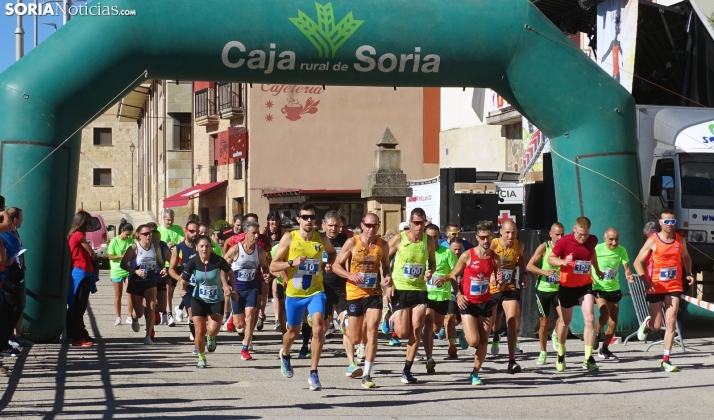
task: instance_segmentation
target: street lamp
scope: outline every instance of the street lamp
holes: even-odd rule
[[[129,147],[131,154],[131,209],[134,210],[134,204],[133,185],[133,167],[134,161],[133,156],[136,148],[132,141]]]

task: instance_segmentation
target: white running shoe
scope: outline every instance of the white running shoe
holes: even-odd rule
[[[144,345],[154,345],[154,343],[149,336],[145,336],[144,343]]]
[[[365,359],[365,348],[364,344],[360,344],[357,348],[356,350],[356,354],[355,354],[358,359]]]
[[[126,320],[126,324],[132,324],[132,318],[131,316],[127,316]]]
[[[183,322],[183,310],[180,309],[179,306],[174,307],[175,317],[176,322]]]
[[[170,327],[174,327],[175,325],[175,321],[172,315],[168,315],[167,324]]]
[[[120,325],[121,325],[121,317],[117,317],[114,324],[115,326]]]
[[[276,331],[280,330],[280,325],[279,321],[276,320],[274,323],[274,325],[273,330]]]

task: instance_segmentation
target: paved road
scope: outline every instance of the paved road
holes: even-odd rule
[[[208,354],[209,369],[197,371],[186,324],[157,327],[157,345],[149,347],[142,345],[143,333],[134,333],[129,325],[113,326],[112,289],[103,274],[98,293],[91,296],[86,322],[99,344],[89,349],[71,347],[64,343],[36,345],[14,361],[5,359],[5,365],[14,368],[9,376],[0,377],[0,416],[4,418],[125,418],[148,417],[185,418],[272,418],[359,417],[382,418],[438,417],[461,418],[684,418],[693,419],[714,417],[714,355],[714,338],[687,339],[687,354],[674,349],[673,359],[682,372],[669,374],[659,371],[660,346],[645,354],[643,344],[637,342],[610,348],[621,357],[619,363],[600,362],[601,373],[591,374],[581,370],[581,341],[574,342],[568,355],[569,366],[565,373],[557,374],[553,362],[544,367],[536,365],[537,341],[528,339],[522,344],[526,353],[520,360],[524,373],[512,377],[505,373],[507,359],[503,356],[487,359],[482,376],[486,386],[473,388],[468,383],[472,351],[460,351],[460,360],[446,360],[446,342],[437,341],[437,374],[426,376],[423,363],[416,363],[413,371],[422,382],[412,386],[401,385],[398,378],[403,365],[404,349],[387,347],[382,336],[373,378],[379,387],[372,390],[361,389],[359,381],[343,376],[346,366],[339,340],[329,341],[319,371],[324,390],[314,393],[307,389],[308,361],[294,361],[295,377],[288,380],[281,375],[277,356],[279,335],[271,329],[258,333],[255,342],[254,361],[246,362],[239,359],[240,343],[237,334],[220,333],[216,352]]]

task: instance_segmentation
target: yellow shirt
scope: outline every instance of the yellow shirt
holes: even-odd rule
[[[297,230],[291,232],[291,243],[288,255],[288,260],[293,260],[298,257],[303,256],[307,258],[303,264],[286,269],[288,279],[285,289],[286,296],[298,298],[308,297],[324,291],[322,271],[322,256],[324,248],[320,235],[317,231],[313,231],[311,240],[304,241]]]
[[[503,288],[507,291],[516,291],[516,268],[518,264],[519,254],[519,243],[517,239],[515,239],[512,247],[508,248],[502,248],[499,241],[495,239],[495,246],[493,250],[501,259],[501,268],[503,272],[503,280],[505,287]],[[490,292],[494,294],[500,291],[497,286],[490,285]]]

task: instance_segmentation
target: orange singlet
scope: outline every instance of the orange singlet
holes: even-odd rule
[[[366,282],[359,285],[348,280],[346,284],[346,297],[348,301],[362,298],[370,296],[381,296],[382,290],[380,283],[378,282],[382,259],[382,239],[378,237],[376,243],[372,249],[365,248],[363,245],[359,235],[354,235],[355,246],[350,264],[350,273],[361,273]]]
[[[658,234],[654,234],[656,247],[652,255],[654,264],[652,278],[654,289],[651,294],[679,293],[683,292],[682,279],[682,264],[681,251],[682,247],[679,235],[675,235],[674,241],[670,243],[666,243],[662,241]]]

